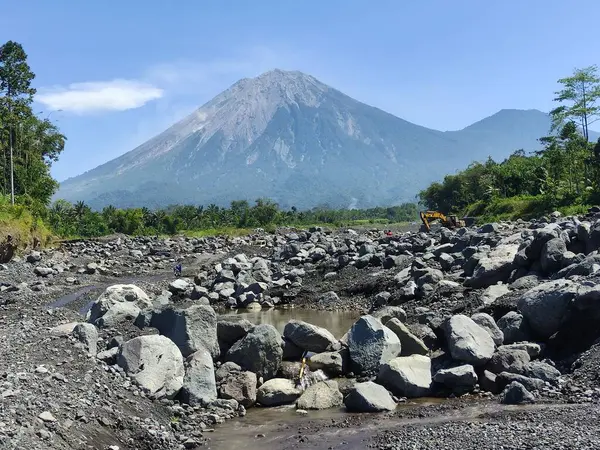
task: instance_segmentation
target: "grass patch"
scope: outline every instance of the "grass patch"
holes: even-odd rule
[[[476,217],[478,223],[494,222],[505,220],[514,220],[519,219],[528,220],[540,217],[558,210],[564,215],[574,215],[586,213],[590,206],[576,202],[557,207],[549,204],[546,199],[540,196],[520,196],[509,198],[501,198],[486,202],[482,201],[477,202],[469,206],[465,211],[464,215],[468,217]]]
[[[10,234],[20,250],[33,246],[36,241],[42,246],[46,246],[51,244],[54,240],[54,236],[41,219],[33,217],[31,213],[23,206],[0,205],[0,242],[4,242]]]

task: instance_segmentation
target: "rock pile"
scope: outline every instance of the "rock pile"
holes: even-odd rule
[[[132,282],[115,282],[103,287],[86,312],[85,319],[55,326],[50,333],[67,337],[85,355],[94,355],[97,365],[126,384],[127,391],[167,406],[177,419],[170,428],[181,433],[172,439],[187,449],[200,438],[190,435],[192,421],[200,417],[206,426],[246,413],[247,407],[292,404],[303,410],[345,407],[349,411],[389,411],[409,397],[474,395],[483,398],[495,396],[502,403],[526,403],[568,396],[572,399],[587,401],[600,398],[600,391],[592,384],[597,372],[600,306],[600,217],[590,216],[561,218],[558,214],[535,221],[484,225],[480,228],[439,231],[429,234],[411,232],[389,237],[380,232],[327,231],[319,228],[234,239],[185,239],[121,238],[107,242],[73,242],[55,251],[34,252],[3,266],[1,287],[3,307],[22,315],[24,300],[37,302],[72,284],[91,282],[117,274],[165,272],[182,254],[191,261],[183,277],[143,286]],[[282,330],[223,313],[230,309],[257,310],[291,304],[323,309],[352,308],[360,311],[359,317],[343,336],[301,320],[290,320]],[[297,379],[303,356],[308,354],[307,383]],[[47,413],[38,419],[46,424],[54,423]],[[52,424],[44,427],[54,437]],[[14,327],[22,321],[15,314]]]

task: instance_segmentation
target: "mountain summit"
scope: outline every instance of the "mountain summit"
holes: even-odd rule
[[[459,131],[441,132],[416,125],[353,99],[305,73],[275,69],[254,78],[242,79],[182,120],[130,152],[90,171],[62,183],[57,197],[72,201],[83,200],[97,209],[110,203],[119,207],[145,206],[158,207],[178,203],[227,205],[231,200],[269,197],[285,207],[307,208],[325,204],[336,207],[365,207],[413,200],[416,193],[430,182],[463,167],[471,161],[489,157],[505,157],[518,148],[538,148],[536,138],[546,133],[549,126],[548,116],[538,111],[509,110],[510,114],[500,113]]]

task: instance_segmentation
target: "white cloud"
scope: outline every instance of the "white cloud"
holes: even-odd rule
[[[106,81],[74,83],[66,87],[59,87],[43,90],[36,96],[36,100],[50,109],[68,111],[80,114],[103,111],[123,111],[138,108],[151,101],[161,98],[164,94],[164,90],[146,82],[135,80],[116,79],[111,81]]]

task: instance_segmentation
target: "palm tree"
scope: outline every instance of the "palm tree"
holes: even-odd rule
[[[215,204],[210,204],[207,208],[206,212],[213,228],[216,227],[216,223],[219,215],[220,208]]]
[[[84,201],[79,201],[75,203],[73,210],[74,217],[78,220],[81,220],[90,210],[90,208],[86,205]]]

